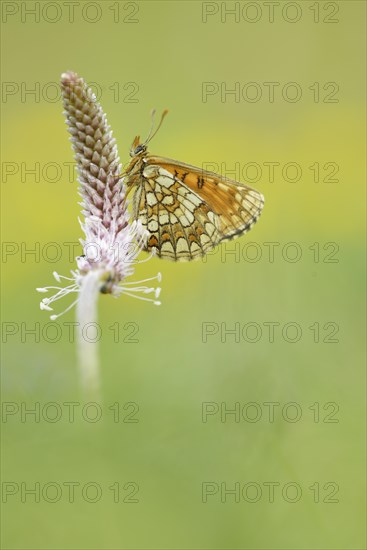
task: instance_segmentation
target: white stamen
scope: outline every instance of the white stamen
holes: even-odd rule
[[[42,310],[53,311],[51,307],[50,307],[42,301],[40,303],[40,309]]]
[[[62,312],[56,315],[51,315],[50,318],[53,322],[55,320],[66,313],[75,306],[78,301],[78,299],[71,304]]]
[[[151,302],[155,305],[160,305],[161,303],[162,302],[158,302],[150,298],[147,298],[133,294],[130,293],[125,291],[124,293],[129,296],[134,298],[149,302]]]
[[[148,257],[142,260],[139,260],[135,262],[139,264],[141,263],[144,263],[150,260],[154,257],[156,256],[156,250],[157,249],[153,248]]]
[[[154,280],[158,280],[156,281],[161,282],[162,278],[161,273],[158,273],[156,276],[141,280],[137,281],[124,282],[124,286],[129,285],[133,285],[151,281]]]
[[[62,279],[70,281],[74,281],[74,278],[67,277],[59,274],[55,271],[54,270],[53,275],[57,282],[61,282],[61,278]],[[72,274],[74,273],[72,272],[71,272]]]

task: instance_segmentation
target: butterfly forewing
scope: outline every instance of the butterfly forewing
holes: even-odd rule
[[[171,173],[178,181],[200,197],[216,215],[216,226],[220,234],[220,240],[234,238],[249,230],[259,217],[264,204],[264,199],[262,194],[246,185],[227,178],[222,177],[212,172],[205,171],[190,165],[159,157],[148,156],[147,160],[148,164],[157,165]]]

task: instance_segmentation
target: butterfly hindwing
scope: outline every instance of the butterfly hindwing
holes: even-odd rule
[[[147,245],[147,250],[155,249],[159,257],[176,261],[188,261],[202,256],[219,243],[221,236],[218,226],[219,221],[218,217],[201,197],[187,186],[175,175],[156,164],[147,163],[142,171],[133,200],[134,217],[139,219],[149,233]]]

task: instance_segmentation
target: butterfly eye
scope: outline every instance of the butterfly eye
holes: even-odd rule
[[[145,150],[146,149],[144,145],[141,144],[139,145],[135,148],[134,153],[136,155]]]

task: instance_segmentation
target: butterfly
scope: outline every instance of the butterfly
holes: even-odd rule
[[[132,202],[133,218],[139,221],[149,233],[145,250],[154,252],[160,258],[176,261],[188,261],[201,257],[220,243],[226,240],[238,237],[251,229],[259,217],[264,204],[264,198],[262,194],[246,185],[211,172],[174,160],[149,154],[146,146],[159,130],[168,110],[163,112],[157,129],[153,132],[154,118],[154,110],[152,114],[152,125],[147,139],[141,144],[139,136],[135,137],[130,150],[131,161],[123,175],[128,194],[131,189],[135,189]]]

